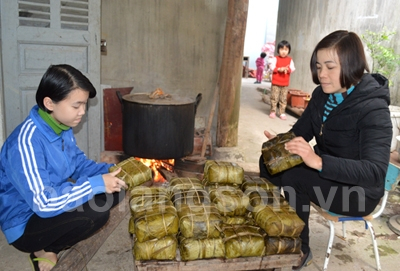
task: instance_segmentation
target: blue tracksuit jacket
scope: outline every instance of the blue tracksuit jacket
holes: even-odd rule
[[[88,159],[76,144],[72,129],[67,130],[58,135],[54,131],[38,114],[38,106],[34,106],[29,115],[10,135],[2,147],[0,159],[0,226],[7,239],[8,243],[12,243],[20,237],[23,233],[27,222],[34,213],[43,218],[52,217],[77,207],[88,201],[96,194],[105,193],[105,187],[101,174],[107,173],[112,164],[100,163]]]

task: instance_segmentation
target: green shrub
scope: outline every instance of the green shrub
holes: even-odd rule
[[[361,38],[365,43],[370,53],[370,55],[373,61],[371,69],[371,73],[379,73],[385,76],[389,81],[389,86],[393,86],[393,82],[391,79],[394,74],[396,70],[400,65],[400,54],[396,54],[393,48],[389,47],[391,39],[396,33],[396,31],[390,31],[385,27],[379,32],[374,32],[369,30],[365,31],[365,34],[361,35]]]

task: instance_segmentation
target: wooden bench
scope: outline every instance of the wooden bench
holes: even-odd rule
[[[229,259],[210,259],[189,261],[185,262],[177,260],[178,261],[135,261],[135,265],[136,271],[153,271],[158,270],[169,271],[173,271],[177,270],[181,271],[222,270],[228,270],[232,271],[237,270],[264,270],[266,269],[286,271],[292,270],[292,266],[298,265],[300,258],[300,254],[283,254],[281,255],[273,255],[261,257],[249,257]]]
[[[62,252],[57,264],[51,271],[60,271],[71,270],[78,271],[83,270],[105,241],[125,217],[129,211],[129,193],[127,193],[123,201],[118,205],[113,208],[110,212],[110,217],[106,225],[105,225],[95,234],[87,239],[80,242],[75,245],[69,249]]]

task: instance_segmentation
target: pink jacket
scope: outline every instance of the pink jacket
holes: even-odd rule
[[[264,58],[260,57],[259,56],[256,60],[256,64],[257,68],[261,68],[264,69],[265,65]]]

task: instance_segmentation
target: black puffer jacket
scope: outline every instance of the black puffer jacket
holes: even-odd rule
[[[360,82],[348,97],[331,112],[323,124],[322,119],[324,107],[329,95],[324,93],[320,85],[314,90],[309,105],[293,127],[293,131],[297,136],[301,136],[308,142],[315,136],[316,141],[315,152],[322,157],[323,165],[320,176],[329,180],[363,187],[368,198],[377,199],[383,196],[384,190],[385,177],[390,157],[390,147],[392,135],[392,125],[388,106],[390,102],[390,94],[388,86],[388,80],[383,76],[376,74],[364,74]]]

